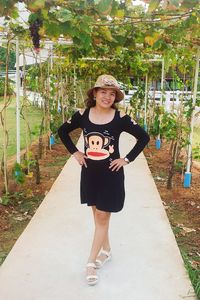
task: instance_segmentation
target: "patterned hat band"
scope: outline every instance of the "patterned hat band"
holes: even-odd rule
[[[95,84],[95,88],[97,84],[98,88],[100,86],[105,86],[103,85],[109,86],[113,86],[119,89],[119,85],[115,79],[114,77],[113,79],[109,77],[112,77],[108,75],[106,76],[107,75],[102,75],[102,77],[97,79],[96,83]]]

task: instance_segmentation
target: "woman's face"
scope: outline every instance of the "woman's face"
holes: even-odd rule
[[[112,89],[106,88],[107,89],[99,88],[98,89],[94,91],[94,95],[96,98],[96,106],[98,106],[104,108],[108,108],[112,106],[115,100],[116,96],[116,91]]]

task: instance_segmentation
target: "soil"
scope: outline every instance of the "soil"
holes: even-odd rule
[[[65,145],[58,143],[52,145],[52,149],[46,151],[46,155],[39,160],[40,176],[41,177],[40,184],[36,184],[36,178],[34,170],[26,175],[24,184],[17,184],[15,180],[12,177],[12,171],[11,164],[13,167],[13,159],[12,157],[8,163],[9,183],[9,195],[5,198],[2,172],[0,175],[0,244],[0,264],[2,264],[7,255],[10,251],[14,244],[29,222],[42,201],[61,171],[70,155],[64,146]],[[80,130],[75,130],[71,135],[72,139],[76,142],[80,134]],[[38,147],[36,143],[34,143],[31,148],[31,152],[34,158],[38,151]]]
[[[180,170],[176,171],[173,180],[173,188],[169,191],[166,186],[168,171],[170,163],[169,146],[168,142],[162,142],[162,146],[160,150],[156,149],[154,140],[151,140],[148,146],[144,151],[146,158],[162,200],[172,228],[182,255],[189,257],[189,263],[193,270],[196,270],[200,276],[200,187],[200,162],[193,162],[192,173],[192,181],[191,188],[183,188],[183,172]],[[58,143],[52,146],[52,150],[47,150],[46,156],[39,160],[41,179],[41,183],[37,185],[35,177],[29,174],[23,184],[18,184],[13,180],[9,180],[9,188],[10,194],[7,205],[0,204],[0,264],[2,263],[17,239],[27,225],[45,196],[49,190],[65,164],[69,156],[69,154],[66,149],[62,144]],[[3,178],[0,176],[0,198],[6,200],[2,197],[3,191]],[[73,140],[76,141],[80,135],[80,130],[77,130],[72,133]],[[31,149],[32,153],[37,153],[37,146],[33,145]],[[11,173],[11,169],[8,171]]]
[[[172,189],[166,189],[167,181],[169,166],[170,166],[169,143],[163,141],[161,149],[157,150],[155,146],[155,141],[152,139],[144,151],[147,161],[153,177],[162,200],[177,242],[182,254],[189,257],[189,262],[192,268],[197,271],[200,278],[200,162],[196,161],[192,163],[192,180],[190,188],[183,188],[184,174],[184,170],[177,170],[173,178],[173,185]]]

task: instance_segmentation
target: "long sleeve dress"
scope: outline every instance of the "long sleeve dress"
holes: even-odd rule
[[[96,206],[97,209],[109,212],[118,212],[123,208],[125,196],[124,181],[124,171],[122,166],[118,171],[112,171],[109,167],[112,161],[120,157],[119,148],[119,140],[120,134],[124,131],[132,135],[138,140],[131,150],[126,156],[130,162],[135,160],[135,159],[144,148],[149,141],[149,135],[127,115],[121,117],[120,112],[116,110],[113,120],[108,123],[99,125],[91,122],[89,118],[89,113],[90,109],[86,109],[83,114],[78,111],[73,115],[70,122],[65,122],[58,130],[58,135],[65,146],[71,154],[75,153],[78,149],[71,139],[69,133],[75,129],[80,128],[83,130],[84,144],[84,150],[87,157],[86,162],[88,167],[82,166],[81,175],[80,192],[81,204],[85,203],[89,206]]]

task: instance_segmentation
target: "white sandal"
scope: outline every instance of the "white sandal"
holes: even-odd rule
[[[88,285],[93,285],[97,284],[98,280],[98,275],[87,275],[86,278]],[[89,263],[87,263],[86,268],[87,268],[91,267],[96,269],[96,264],[91,262]]]
[[[101,250],[95,262],[96,267],[97,269],[101,268],[104,264],[110,260],[112,256],[111,253],[111,249],[109,252],[104,250]],[[102,254],[106,256],[107,257],[103,260],[98,259],[98,257]]]

